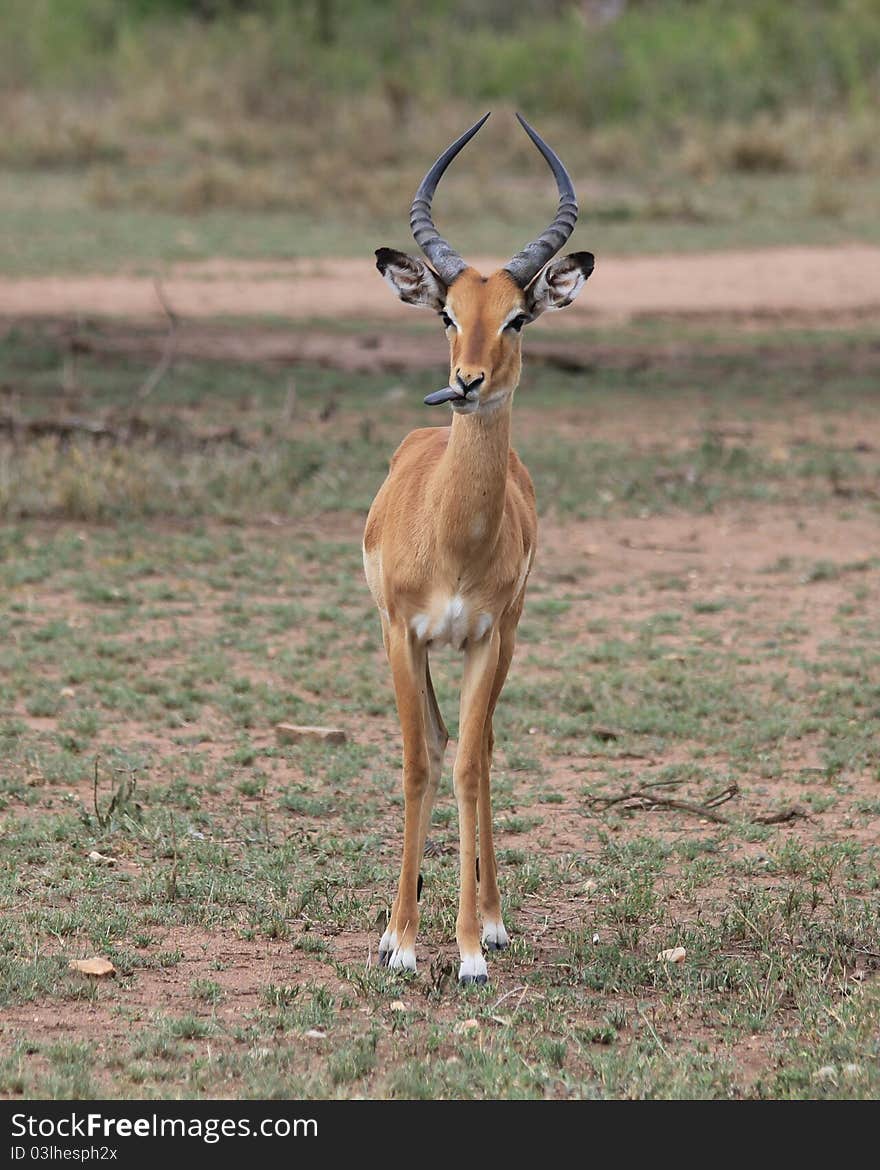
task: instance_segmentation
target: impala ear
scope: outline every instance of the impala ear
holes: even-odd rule
[[[548,264],[537,277],[525,292],[528,309],[533,318],[550,309],[561,309],[571,304],[593,271],[594,265],[594,256],[587,252],[570,253]]]
[[[405,303],[428,307],[438,311],[442,309],[445,303],[447,288],[439,276],[419,258],[388,248],[381,248],[376,251],[376,265],[385,280],[401,299]]]

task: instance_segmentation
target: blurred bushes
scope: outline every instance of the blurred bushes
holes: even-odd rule
[[[248,107],[299,109],[303,88],[315,93],[362,92],[391,84],[420,105],[443,100],[521,102],[534,113],[565,113],[589,127],[632,118],[667,123],[683,117],[740,120],[794,106],[864,108],[877,99],[880,86],[880,3],[876,0],[629,0],[616,20],[596,23],[585,15],[601,6],[552,0],[477,4],[463,0],[433,0],[429,6],[410,0],[313,0],[5,0],[0,13],[0,63],[4,88],[68,86],[126,88],[163,75],[171,55],[217,71]],[[198,71],[191,76],[196,97],[200,88]]]
[[[434,146],[487,106],[521,108],[537,120],[563,152],[575,148],[578,167],[637,173],[665,166],[701,178],[718,171],[867,170],[880,166],[880,0],[736,0],[641,0],[567,3],[562,0],[431,0],[183,0],[3,0],[0,20],[0,164],[22,167],[79,166],[96,169],[91,186],[96,203],[135,202],[197,210],[203,206],[318,207],[327,200],[360,198],[380,205],[395,189],[392,171],[404,190],[411,184],[409,159],[424,161],[426,125]],[[512,132],[490,135],[473,165],[490,173],[519,171],[532,154],[527,140]],[[617,18],[596,19],[603,9]]]

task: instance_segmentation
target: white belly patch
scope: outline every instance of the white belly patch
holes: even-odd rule
[[[488,633],[492,624],[492,616],[486,613],[473,613],[460,595],[456,595],[435,605],[430,613],[418,613],[411,619],[410,626],[419,642],[429,642],[440,645],[449,644],[460,651],[467,639],[479,641]]]

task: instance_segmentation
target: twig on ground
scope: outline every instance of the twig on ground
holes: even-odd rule
[[[801,806],[797,805],[793,805],[787,809],[771,814],[764,814],[751,818],[753,823],[769,825],[783,823],[800,818],[808,818],[810,813]]]
[[[491,1006],[489,1010],[494,1012],[505,1000],[518,993],[524,993],[526,989],[526,985],[520,985],[511,989],[499,997]]]
[[[23,419],[10,415],[0,415],[0,433],[6,433],[13,439],[55,436],[64,441],[78,435],[124,444],[136,439],[149,440],[155,443],[169,443],[179,447],[201,449],[215,444],[228,443],[245,450],[254,450],[253,444],[243,437],[236,426],[221,428],[211,432],[192,433],[177,420],[152,423],[136,415],[130,416],[117,427],[111,426],[104,421],[75,417],[61,418]]]
[[[651,542],[644,542],[638,543],[628,538],[623,538],[620,543],[624,547],[634,551],[651,551],[669,553],[702,555],[707,550],[698,546],[683,546],[667,545]]]
[[[157,387],[172,365],[176,353],[177,339],[178,318],[166,298],[160,280],[156,277],[153,282],[157,298],[169,325],[161,358],[141,385],[136,394],[136,399],[143,402]]]
[[[55,419],[42,419],[22,420],[9,415],[0,416],[0,432],[5,432],[14,438],[22,433],[35,437],[51,435],[67,438],[74,434],[84,434],[96,438],[105,438],[118,439],[118,433],[101,421],[77,418]]]
[[[600,813],[615,805],[623,804],[628,811],[649,811],[658,808],[687,812],[720,824],[731,824],[730,818],[714,810],[740,794],[738,783],[734,782],[709,797],[702,804],[659,795],[652,790],[662,786],[679,784],[679,780],[647,782],[640,787],[609,797],[592,797],[591,803]],[[763,814],[747,819],[756,824],[777,824],[808,817],[809,813],[798,804],[776,813]]]

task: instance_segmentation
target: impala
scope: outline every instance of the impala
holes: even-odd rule
[[[485,123],[488,113],[448,148],[428,171],[413,200],[410,221],[415,240],[430,262],[385,247],[376,252],[378,270],[403,302],[432,309],[441,316],[450,347],[449,384],[424,398],[426,405],[451,404],[451,426],[416,429],[401,442],[367,518],[363,548],[366,579],[380,614],[384,643],[391,670],[403,742],[404,842],[398,890],[379,950],[380,963],[399,970],[416,970],[415,942],[419,921],[420,867],[448,736],[433,689],[428,658],[432,648],[450,644],[464,655],[458,747],[453,774],[460,829],[460,895],[456,934],[460,955],[459,983],[486,983],[488,974],[483,952],[508,946],[496,874],[490,790],[494,711],[509,669],[536,545],[537,523],[534,489],[528,472],[510,445],[512,398],[520,378],[522,328],[547,310],[569,306],[593,270],[593,255],[581,251],[550,262],[573,232],[578,209],[571,179],[558,157],[520,115],[519,121],[552,170],[560,194],[556,217],[546,231],[490,277],[481,276],[438,234],[431,216],[432,197],[447,166]]]

